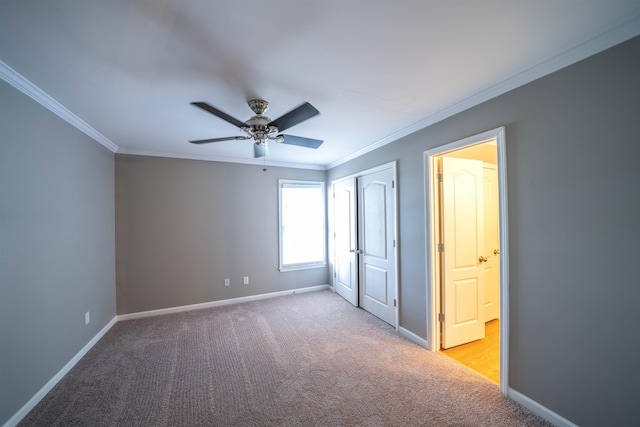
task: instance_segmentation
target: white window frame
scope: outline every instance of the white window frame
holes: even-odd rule
[[[326,198],[324,182],[320,181],[308,181],[280,179],[278,182],[278,210],[279,226],[278,230],[279,244],[279,269],[281,272],[326,267],[326,238],[327,228],[326,213],[325,209],[326,205]],[[320,189],[322,196],[322,225],[323,229],[322,250],[322,260],[318,261],[293,264],[283,264],[283,230],[284,230],[282,214],[282,189],[286,187],[291,188],[316,188]]]

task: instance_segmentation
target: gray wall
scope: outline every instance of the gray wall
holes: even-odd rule
[[[122,155],[116,155],[116,211],[117,311],[122,314],[193,304],[328,284],[328,268],[323,268],[280,273],[278,269],[278,179],[325,180],[326,171],[271,167],[264,173],[261,166],[190,160]],[[224,287],[224,278],[231,278],[231,286]],[[249,276],[250,284],[242,284],[243,276]]]
[[[114,154],[8,85],[0,80],[0,425],[11,417],[115,316],[114,173]],[[91,323],[85,327],[84,315],[88,310],[91,314]]]
[[[426,150],[504,125],[506,129],[510,252],[510,373],[509,386],[581,426],[635,425],[640,418],[640,371],[637,360],[640,353],[640,275],[636,269],[640,234],[640,37],[625,43],[399,140],[329,171],[328,181],[392,160],[398,160],[400,240],[400,325],[426,339],[426,308],[424,202],[422,153]]]

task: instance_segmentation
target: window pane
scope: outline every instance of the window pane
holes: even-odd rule
[[[325,247],[324,198],[323,183],[299,183],[286,181],[280,183],[281,235],[281,267],[285,266],[324,263],[325,259]]]
[[[285,227],[283,230],[283,265],[306,263],[319,262],[324,262],[324,230],[322,227],[318,228],[294,227]]]

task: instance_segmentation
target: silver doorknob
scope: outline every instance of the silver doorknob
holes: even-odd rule
[[[496,255],[500,254],[500,250],[499,249],[495,249],[493,252],[495,256]]]
[[[481,256],[479,258],[479,262],[481,263],[483,262],[487,262],[488,260],[488,258]]]

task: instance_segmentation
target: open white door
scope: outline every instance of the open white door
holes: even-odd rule
[[[360,262],[360,284],[359,295],[361,307],[376,316],[395,327],[397,323],[396,312],[396,290],[395,227],[394,168],[389,168],[358,177],[359,242]]]
[[[498,191],[497,170],[496,165],[484,163],[483,168],[484,225],[484,239],[485,243],[484,256],[488,260],[483,263],[485,274],[485,322],[499,318],[500,314],[500,257],[499,242]]]
[[[444,248],[442,273],[443,279],[442,297],[443,301],[442,312],[444,316],[442,332],[442,347],[446,349],[485,337],[484,305],[485,301],[484,290],[484,229],[483,174],[482,161],[443,157],[442,162],[443,191],[442,208],[444,225],[443,236]]]
[[[334,243],[335,263],[334,290],[355,306],[358,306],[357,268],[356,257],[356,216],[355,178],[351,177],[333,184],[334,212]]]

